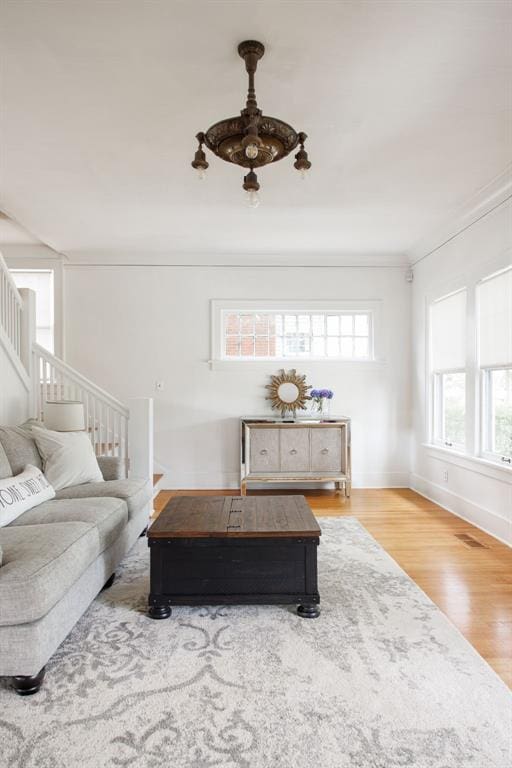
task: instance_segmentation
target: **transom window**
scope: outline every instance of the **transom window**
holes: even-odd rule
[[[368,311],[349,312],[345,311],[268,311],[222,310],[222,359],[235,360],[281,359],[285,358],[367,360],[372,359],[372,313]]]

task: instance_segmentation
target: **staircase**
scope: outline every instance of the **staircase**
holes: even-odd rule
[[[44,420],[45,402],[72,400],[83,402],[85,425],[96,455],[117,457],[124,460],[127,470],[135,476],[151,479],[156,490],[156,484],[153,475],[153,402],[151,398],[136,398],[125,404],[98,386],[60,359],[36,343],[35,302],[35,293],[27,288],[18,290],[3,258],[0,253],[0,340],[27,393],[28,414],[39,420]]]

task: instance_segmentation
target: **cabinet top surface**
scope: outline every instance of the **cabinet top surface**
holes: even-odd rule
[[[241,422],[253,424],[263,424],[267,423],[272,424],[324,424],[344,422],[350,422],[350,418],[342,416],[330,415],[328,417],[320,418],[311,416],[283,417],[268,415],[260,416],[244,416],[240,418]]]
[[[317,537],[321,535],[321,530],[304,496],[296,495],[285,496],[215,497],[176,497],[170,500],[158,517],[148,530],[148,539],[168,538],[211,537]]]

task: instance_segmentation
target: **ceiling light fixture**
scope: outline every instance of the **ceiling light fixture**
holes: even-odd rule
[[[282,159],[300,144],[300,148],[295,157],[294,166],[304,178],[311,165],[304,146],[307,136],[302,132],[297,133],[290,125],[279,119],[263,115],[257,104],[254,80],[258,60],[263,56],[265,50],[262,43],[255,41],[243,41],[238,47],[238,53],[244,59],[249,82],[246,105],[240,116],[224,119],[214,124],[204,133],[200,132],[196,135],[199,145],[191,165],[198,171],[199,178],[203,178],[209,165],[203,148],[205,144],[217,157],[250,170],[243,178],[243,188],[247,193],[248,204],[252,207],[259,206],[259,182],[254,169]]]

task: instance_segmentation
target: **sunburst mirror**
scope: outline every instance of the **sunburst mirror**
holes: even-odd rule
[[[308,390],[311,389],[311,385],[307,385],[305,375],[298,375],[295,368],[288,371],[281,369],[280,374],[271,376],[271,383],[265,386],[270,392],[266,399],[271,401],[272,408],[280,411],[283,418],[287,413],[291,413],[295,416],[297,410],[306,409],[306,401],[311,399],[308,394]]]

